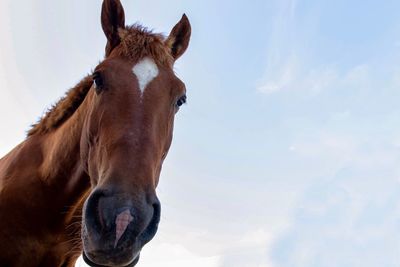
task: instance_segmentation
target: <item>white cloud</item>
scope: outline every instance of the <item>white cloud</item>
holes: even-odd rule
[[[349,119],[351,115],[351,112],[347,110],[343,111],[340,111],[331,113],[330,116],[331,120],[337,121],[341,121]]]
[[[166,243],[160,243],[154,241],[142,250],[141,257],[141,261],[140,266],[147,267],[163,266],[170,267],[179,267],[193,266],[195,267],[199,266],[219,267],[219,256],[215,256],[207,257],[197,255],[190,251],[186,248],[180,244]]]
[[[356,86],[364,85],[364,87],[369,80],[370,71],[369,70],[369,66],[366,64],[361,64],[355,66],[348,71],[342,79],[345,84],[354,85],[358,85]]]
[[[319,131],[315,129],[316,133],[308,132],[298,137],[298,141],[293,142],[292,147],[296,148],[293,152],[307,160],[310,160],[323,165],[338,168],[348,165],[366,169],[373,167],[385,167],[392,170],[398,160],[398,143],[396,138],[388,138],[385,140],[380,140],[368,135],[361,136],[353,133],[343,133],[324,131]]]
[[[226,246],[226,251],[221,257],[221,262],[220,267],[275,267],[270,257],[271,251],[271,247],[274,241],[274,236],[278,233],[269,231],[264,228],[260,228],[255,230],[247,232],[235,242],[229,246]]]
[[[397,228],[397,223],[400,217],[399,208],[400,194],[398,189],[399,183],[389,177],[372,176],[368,177],[357,177],[357,170],[346,173],[338,174],[330,179],[318,182],[313,185],[307,190],[294,213],[295,220],[292,226],[275,245],[273,252],[273,259],[279,262],[281,267],[332,266],[395,266],[399,262],[398,249],[400,245],[400,238]],[[392,189],[378,195],[373,191],[380,190],[376,186],[382,178],[390,182]],[[362,179],[375,179],[374,186],[364,187]]]
[[[359,88],[364,89],[369,86],[369,74],[370,76],[369,66],[366,64],[355,65],[342,74],[333,67],[329,67],[306,70],[299,67],[302,63],[297,63],[296,60],[290,59],[286,63],[281,66],[270,67],[270,69],[274,69],[265,76],[263,83],[257,87],[258,91],[265,94],[270,94],[285,91],[303,91],[313,95],[328,89],[334,89],[339,90],[345,88]]]
[[[270,94],[283,90],[290,88],[295,82],[298,78],[298,73],[296,61],[295,59],[290,59],[282,65],[284,66],[277,67],[272,73],[268,73],[266,80],[268,80],[264,84],[259,86],[258,89],[261,93]]]

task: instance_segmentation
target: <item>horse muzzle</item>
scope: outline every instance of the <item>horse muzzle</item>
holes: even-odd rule
[[[91,266],[126,267],[134,266],[138,262],[141,249],[148,242],[153,238],[157,230],[160,217],[160,204],[157,197],[143,198],[135,198],[124,193],[116,194],[109,193],[105,190],[95,189],[86,201],[84,206],[82,227],[83,255],[85,262]]]

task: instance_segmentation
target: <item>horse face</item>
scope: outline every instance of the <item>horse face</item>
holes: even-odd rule
[[[88,98],[91,107],[86,115],[81,142],[81,158],[91,179],[92,191],[85,203],[83,211],[82,234],[84,257],[87,263],[93,266],[134,266],[138,260],[141,247],[152,239],[156,232],[160,218],[160,204],[155,191],[159,179],[162,163],[169,149],[172,139],[174,116],[186,99],[184,84],[174,75],[172,64],[168,64],[168,59],[176,60],[186,50],[190,35],[190,25],[185,15],[175,27],[168,38],[160,43],[160,36],[132,27],[128,30],[122,27],[123,11],[119,1],[112,0],[103,2],[102,22],[108,41],[106,48],[106,59],[96,67],[93,77],[94,83]],[[142,42],[145,47],[129,47],[122,38],[140,38],[132,42],[137,46]],[[137,51],[142,49],[140,56],[131,56],[130,49]],[[110,28],[107,23],[115,24]],[[167,51],[167,55],[161,55]],[[118,30],[118,34],[113,31]]]

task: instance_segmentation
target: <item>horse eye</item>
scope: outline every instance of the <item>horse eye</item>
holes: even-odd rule
[[[184,95],[178,99],[177,104],[176,102],[177,107],[179,107],[186,103],[186,99],[187,99],[186,95]]]
[[[103,85],[103,80],[101,74],[99,72],[95,72],[95,74],[94,72],[92,76],[93,78],[94,84],[96,91],[96,93],[100,93],[102,89]]]

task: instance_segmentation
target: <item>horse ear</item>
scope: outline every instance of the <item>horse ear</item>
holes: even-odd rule
[[[191,26],[189,21],[186,15],[184,13],[181,19],[174,27],[171,32],[166,41],[166,44],[170,47],[172,56],[173,56],[175,60],[179,58],[186,50],[188,46],[191,34]]]
[[[107,43],[105,51],[106,53],[106,58],[110,54],[113,49],[120,43],[120,38],[118,34],[118,28],[124,28],[125,24],[125,19],[124,10],[119,0],[104,0],[102,6],[101,20],[102,28],[107,38]]]

